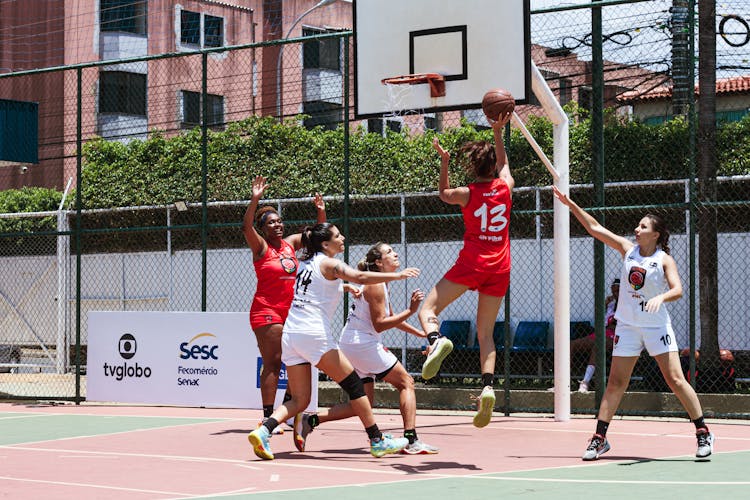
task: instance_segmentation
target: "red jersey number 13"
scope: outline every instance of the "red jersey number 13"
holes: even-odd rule
[[[508,220],[504,215],[506,211],[506,204],[497,205],[488,210],[488,204],[484,203],[472,214],[480,219],[480,228],[482,232],[500,232],[507,226]]]

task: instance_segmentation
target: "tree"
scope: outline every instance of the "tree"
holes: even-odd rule
[[[719,368],[718,313],[718,277],[717,210],[711,203],[717,201],[716,103],[716,11],[715,0],[699,0],[698,40],[699,62],[699,101],[697,147],[698,157],[698,208],[697,226],[699,259],[700,320],[701,338],[700,346],[701,376],[699,389],[710,389],[712,383],[717,381]]]

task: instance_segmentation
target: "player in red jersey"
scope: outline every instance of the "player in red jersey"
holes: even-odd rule
[[[296,253],[302,246],[301,233],[293,234],[283,238],[284,226],[282,219],[273,207],[267,206],[258,209],[258,204],[268,185],[264,177],[256,176],[252,185],[252,197],[243,219],[243,233],[252,253],[258,283],[250,310],[250,324],[255,335],[263,363],[263,369],[260,375],[260,383],[264,420],[272,415],[281,368],[281,342],[282,328],[287,316],[294,294],[294,286],[298,264]],[[321,195],[316,193],[313,202],[317,210],[317,222],[321,223],[326,221],[325,204]],[[289,399],[288,392],[285,396],[285,401]]]
[[[453,349],[450,339],[440,336],[438,315],[447,306],[468,290],[478,290],[477,328],[483,389],[474,421],[475,427],[484,427],[489,423],[496,399],[493,390],[496,352],[493,337],[493,330],[502,300],[508,289],[511,264],[510,259],[509,230],[512,190],[514,185],[503,142],[503,130],[512,115],[505,113],[492,123],[495,146],[485,140],[465,144],[460,150],[465,167],[476,179],[467,186],[450,188],[448,172],[450,154],[442,148],[436,138],[433,143],[441,158],[441,166],[439,184],[440,199],[446,203],[460,206],[465,227],[464,245],[455,264],[429,293],[419,313],[420,322],[431,343],[422,372],[423,379],[430,379],[438,373],[442,361]]]

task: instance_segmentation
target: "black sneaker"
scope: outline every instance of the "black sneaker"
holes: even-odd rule
[[[587,461],[596,460],[603,454],[610,450],[610,446],[606,438],[598,434],[594,434],[594,436],[592,437],[586,450],[582,457],[583,460]]]
[[[703,428],[696,431],[696,435],[698,448],[697,446],[696,457],[701,458],[705,458],[711,455],[713,450],[714,437],[712,433],[708,431],[708,429]]]

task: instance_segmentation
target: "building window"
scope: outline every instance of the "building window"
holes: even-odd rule
[[[559,73],[543,69],[539,70],[545,81],[555,80],[559,78]],[[533,92],[529,95],[528,102],[529,105],[541,106],[541,103]]]
[[[367,123],[368,133],[375,133],[379,135],[383,135],[383,120],[379,118],[372,119],[368,119]]]
[[[340,70],[341,38],[332,38],[323,40],[312,40],[303,43],[303,67],[306,69],[328,69],[338,71]],[[303,36],[313,36],[331,32],[321,29],[307,28],[303,28],[302,32]]]
[[[578,91],[578,103],[579,107],[586,110],[591,111],[592,107],[592,90],[590,86],[581,86]]]
[[[182,10],[180,19],[181,23],[180,29],[181,37],[181,44],[200,46],[200,13]]]
[[[219,47],[223,46],[224,37],[223,28],[223,18],[209,15],[205,15],[204,20],[204,47]]]
[[[561,106],[563,106],[572,100],[572,80],[567,78],[559,78],[559,102]]]
[[[181,91],[181,126],[191,128],[201,124],[202,107],[201,92]],[[207,111],[206,122],[207,126],[214,127],[219,127],[224,125],[224,97],[219,95],[207,94]]]
[[[303,113],[310,116],[304,120],[304,127],[311,128],[320,126],[327,130],[334,130],[343,120],[343,109],[341,105],[324,101],[309,101],[303,103]]]
[[[122,32],[142,35],[146,35],[147,19],[147,0],[100,0],[100,26],[102,32]]]
[[[223,18],[186,10],[180,10],[180,41],[182,45],[187,45],[199,47],[222,47],[224,44],[224,20]]]
[[[104,71],[100,73],[99,113],[111,113],[146,116],[146,74],[113,71]]]
[[[389,130],[397,133],[401,132],[402,128],[402,122],[399,120],[386,120],[386,125]]]

